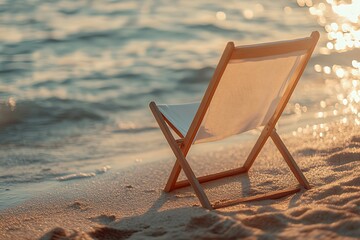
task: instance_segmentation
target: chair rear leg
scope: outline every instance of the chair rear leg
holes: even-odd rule
[[[274,129],[271,135],[271,137],[273,141],[282,155],[287,164],[294,175],[298,181],[305,189],[309,189],[311,188],[309,183],[298,166],[290,153],[283,142],[280,137],[277,133],[275,129]]]

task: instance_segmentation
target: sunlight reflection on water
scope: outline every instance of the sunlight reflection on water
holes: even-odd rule
[[[319,24],[324,27],[324,28],[327,33],[328,42],[325,47],[329,50],[333,50],[340,51],[347,50],[355,48],[360,48],[360,31],[359,27],[360,7],[360,0],[354,0],[349,3],[345,3],[342,1],[327,0],[326,3],[322,2],[313,5],[309,9],[310,14],[317,16]],[[322,49],[323,54],[327,52],[326,49]],[[330,10],[334,14],[329,14]],[[327,16],[333,16],[330,18]]]
[[[360,0],[354,0],[349,2],[328,0],[326,2],[320,1],[316,3],[310,0],[297,0],[298,5],[302,7],[309,7],[309,12],[317,18],[317,22],[325,29],[327,40],[325,46],[320,48],[320,54],[326,56],[333,61],[326,61],[336,63],[322,66],[319,62],[313,65],[315,72],[321,74],[325,82],[325,87],[333,93],[334,98],[324,99],[320,101],[320,111],[314,114],[316,119],[327,121],[327,117],[342,116],[338,121],[339,124],[349,125],[350,124],[360,125],[360,90],[359,86],[360,76],[360,71],[359,52],[356,48],[360,48],[360,27],[359,23],[360,17]],[[294,136],[301,134],[310,134],[317,138],[322,138],[326,136],[329,131],[329,125],[326,122],[309,126],[308,124],[305,128],[299,127],[297,131],[293,131]]]

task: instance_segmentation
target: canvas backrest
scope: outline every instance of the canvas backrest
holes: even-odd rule
[[[218,140],[256,128],[263,126],[269,122],[276,114],[280,114],[285,106],[289,97],[283,94],[291,95],[292,91],[296,84],[308,60],[317,41],[310,38],[238,47],[234,48],[227,52],[227,57],[218,70],[218,76],[213,77],[198,111],[194,121],[199,120],[196,135],[194,135],[193,143],[198,143]],[[193,121],[192,125],[197,124]]]

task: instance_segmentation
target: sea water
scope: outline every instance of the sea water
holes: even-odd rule
[[[333,119],[344,124],[360,124],[359,104],[360,34],[359,27],[360,1],[313,1],[309,0],[255,1],[199,1],[126,0],[122,1],[18,0],[1,0],[0,5],[0,210],[11,206],[65,180],[97,176],[126,162],[130,165],[165,157],[161,152],[168,148],[148,108],[148,103],[152,100],[162,103],[192,102],[200,100],[212,75],[219,58],[227,42],[234,41],[237,45],[304,37],[316,30],[320,32],[321,38],[309,64],[279,123],[279,130],[296,136],[306,131],[312,131],[315,138],[326,138],[327,127],[326,122]]]

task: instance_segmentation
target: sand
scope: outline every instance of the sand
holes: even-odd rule
[[[350,239],[360,239],[360,138],[357,125],[335,123],[327,123],[327,130],[322,137],[312,131],[304,131],[300,134],[286,134],[281,136],[312,186],[310,190],[302,190],[297,193],[280,199],[252,202],[212,211],[201,208],[190,186],[170,193],[164,193],[162,189],[173,163],[173,157],[169,151],[168,159],[159,161],[133,165],[127,168],[115,169],[94,178],[65,181],[55,188],[17,206],[0,212],[0,239],[227,239]],[[270,140],[269,140],[249,173],[204,184],[205,189],[211,201],[253,195],[297,185],[296,179],[292,176],[287,166]],[[227,169],[240,164],[249,151],[252,141],[248,141],[238,146],[234,145],[215,148],[210,153],[195,153],[190,156],[190,162],[196,173],[201,175]]]

